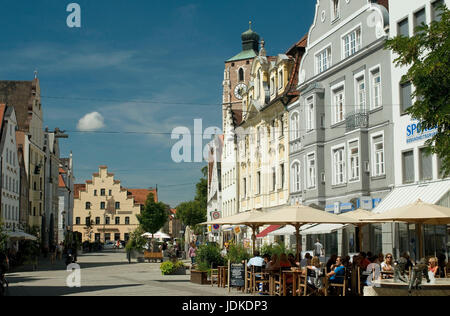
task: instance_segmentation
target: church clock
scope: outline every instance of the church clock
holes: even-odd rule
[[[247,92],[247,85],[243,83],[241,83],[237,85],[234,90],[234,94],[237,99],[241,100],[243,99],[243,95]]]

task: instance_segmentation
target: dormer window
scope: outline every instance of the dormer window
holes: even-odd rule
[[[274,94],[276,90],[275,81],[275,77],[271,77],[270,92],[272,96]]]
[[[331,2],[332,7],[331,16],[331,21],[333,22],[335,20],[339,19],[340,15],[340,13],[339,0],[332,0]]]
[[[278,85],[280,91],[284,86],[284,74],[282,68],[280,71],[279,69],[278,76]]]

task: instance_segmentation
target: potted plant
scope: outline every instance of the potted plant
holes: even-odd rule
[[[196,253],[196,269],[191,271],[191,282],[194,283],[203,285],[204,284],[209,284],[208,280],[208,276],[211,272],[211,268],[216,268],[219,266],[224,264],[224,260],[220,253],[220,248],[215,244],[207,244],[199,247]]]
[[[160,269],[162,273],[162,275],[186,275],[186,268],[183,262],[181,261],[175,261],[177,262],[169,261],[165,261],[167,262],[163,262],[160,266]]]

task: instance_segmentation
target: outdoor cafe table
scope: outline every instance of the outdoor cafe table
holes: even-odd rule
[[[225,288],[227,284],[227,279],[228,267],[226,266],[219,266],[218,269],[218,287],[220,287]]]
[[[297,296],[298,284],[298,283],[301,278],[303,273],[301,269],[296,269],[294,270],[288,270],[282,271],[282,285],[283,289],[282,290],[283,296],[287,296],[287,280],[291,275],[293,281],[292,288],[293,296]]]

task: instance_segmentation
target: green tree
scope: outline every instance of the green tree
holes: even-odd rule
[[[401,81],[405,82],[409,81],[416,87],[412,97],[416,97],[416,103],[406,111],[414,118],[422,122],[422,130],[437,128],[437,134],[426,143],[429,153],[437,154],[442,160],[442,172],[445,176],[450,175],[450,63],[450,12],[446,6],[440,6],[440,21],[435,21],[428,25],[423,24],[417,27],[415,35],[411,37],[399,36],[387,41],[386,48],[390,49],[399,56],[395,59],[396,67],[406,66],[410,69]]]
[[[204,167],[202,170],[203,177],[199,181],[196,186],[196,195],[194,201],[184,202],[177,206],[177,218],[181,220],[184,224],[191,227],[192,229],[196,230],[197,225],[206,221],[207,219],[207,167]]]
[[[139,216],[137,214],[137,218],[140,224],[140,227],[146,232],[153,234],[157,233],[165,224],[167,222],[169,215],[169,207],[165,204],[161,202],[155,202],[153,193],[150,193],[147,198],[144,209]]]

